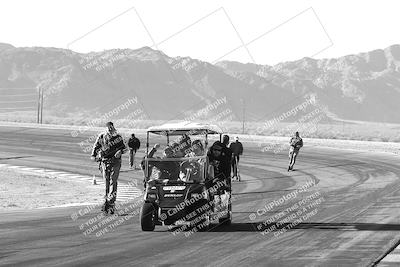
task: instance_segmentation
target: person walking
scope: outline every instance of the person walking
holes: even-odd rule
[[[140,140],[134,136],[136,135],[134,134],[132,134],[130,139],[128,140],[129,154],[129,160],[130,168],[132,168],[136,169],[136,165],[134,161],[135,160],[135,156],[137,151],[140,147]]]
[[[223,171],[228,182],[229,191],[231,188],[231,183],[232,163],[232,155],[233,155],[232,151],[229,147],[229,140],[230,140],[228,135],[224,135],[223,138],[222,145],[223,143],[223,149],[222,151],[224,164],[222,165],[224,166]]]
[[[232,164],[233,174],[233,178],[236,178],[236,180],[239,180],[238,173],[238,165],[240,157],[243,153],[243,146],[241,142],[239,142],[239,138],[236,136],[234,140],[236,141],[234,142],[232,142],[229,146],[229,147],[232,151]]]
[[[301,147],[303,147],[303,141],[301,137],[299,136],[299,132],[296,132],[294,136],[292,137],[290,141],[289,160],[290,160],[289,162],[288,171],[293,170],[294,165],[296,161],[296,159],[299,153]]]
[[[120,170],[121,166],[121,156],[125,151],[126,147],[124,141],[122,137],[116,130],[112,122],[106,122],[106,131],[98,136],[93,146],[91,157],[93,161],[101,161],[102,171],[103,177],[105,181],[105,195],[104,197],[105,201],[101,211],[105,211],[103,212],[114,214],[115,208],[115,204],[117,193],[117,183]],[[110,193],[110,187],[112,188]]]

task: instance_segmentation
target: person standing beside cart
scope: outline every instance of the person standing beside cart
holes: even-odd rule
[[[235,142],[232,142],[229,147],[232,151],[232,164],[233,174],[233,178],[236,178],[236,180],[239,180],[238,173],[238,165],[240,157],[243,153],[243,146],[241,142],[239,142],[239,138],[237,137],[235,137]]]
[[[231,183],[232,163],[232,155],[233,155],[232,151],[229,147],[229,136],[224,134],[222,143],[223,145],[223,149],[222,151],[224,164],[223,165],[223,170],[227,184],[228,185],[227,188],[230,193],[231,189]]]
[[[134,161],[135,157],[135,155],[137,151],[140,147],[140,140],[134,136],[136,135],[134,134],[132,134],[130,139],[128,140],[129,154],[129,160],[130,168],[132,168],[136,169],[136,165]]]

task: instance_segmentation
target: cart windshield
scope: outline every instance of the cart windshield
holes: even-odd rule
[[[149,158],[145,160],[149,163],[148,164],[149,180],[168,180],[173,181],[196,182],[204,182],[205,176],[206,156],[192,156],[194,157],[187,156],[189,157],[173,158]]]

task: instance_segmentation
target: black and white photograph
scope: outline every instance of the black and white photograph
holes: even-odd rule
[[[115,0],[0,0],[0,266],[217,266],[282,266],[383,267],[400,266],[400,3],[395,0],[250,0]]]

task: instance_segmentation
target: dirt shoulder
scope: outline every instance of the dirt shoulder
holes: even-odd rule
[[[103,186],[99,185],[92,185],[89,181],[69,180],[56,177],[47,177],[43,175],[32,174],[34,175],[20,173],[16,170],[0,167],[0,210],[23,209],[30,209],[68,205],[92,203],[101,203],[103,195]]]

